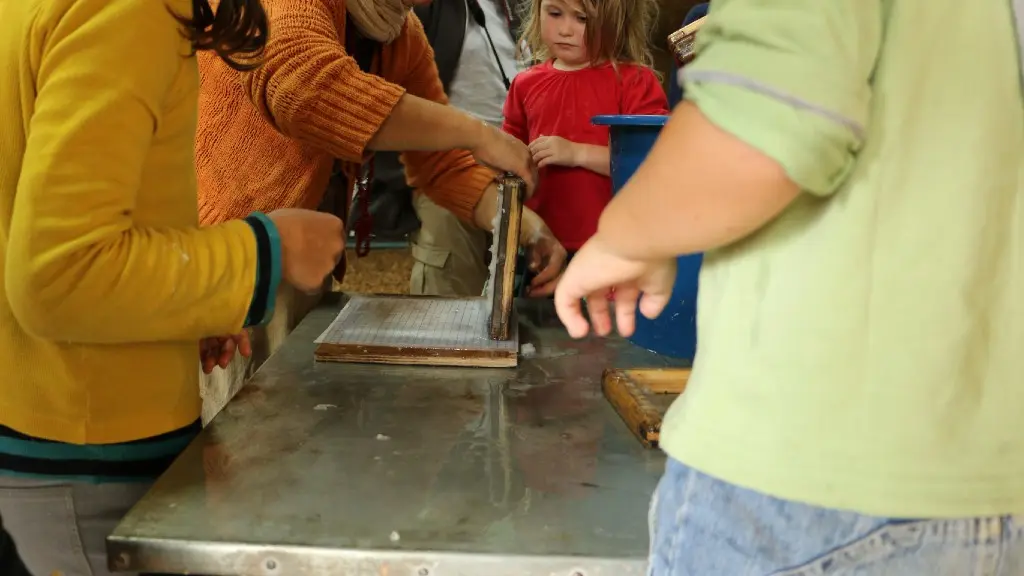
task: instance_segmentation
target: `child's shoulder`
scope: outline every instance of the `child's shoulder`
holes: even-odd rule
[[[515,76],[514,81],[518,82],[521,84],[535,82],[544,77],[551,75],[555,70],[550,61],[537,63],[521,71]]]
[[[624,81],[633,81],[641,83],[649,82],[660,83],[654,70],[647,66],[631,62],[623,62],[618,64],[618,71]]]

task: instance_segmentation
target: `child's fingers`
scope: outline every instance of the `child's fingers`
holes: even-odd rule
[[[644,293],[640,298],[639,309],[642,315],[649,319],[654,319],[659,316],[666,306],[671,296],[671,292],[666,293]]]
[[[562,284],[556,291],[554,300],[557,315],[569,334],[573,338],[582,338],[588,334],[590,326],[582,310],[582,295],[571,286]]]
[[[586,300],[587,312],[590,319],[590,323],[597,335],[602,336],[608,336],[612,330],[612,323],[609,304],[607,298],[602,294],[593,293],[587,296]]]
[[[213,369],[216,365],[217,361],[216,357],[210,354],[206,354],[202,359],[202,367],[204,374],[208,374],[212,373]]]
[[[233,337],[236,343],[238,351],[243,357],[249,358],[252,354],[252,348],[248,333],[243,331],[243,332]]]
[[[229,365],[235,353],[237,347],[234,339],[228,338],[223,342],[217,361],[217,365],[224,369]]]
[[[639,293],[637,289],[630,287],[617,287],[615,291],[615,308],[616,324],[619,334],[624,337],[628,337],[632,335],[635,330],[636,319],[635,314]]]

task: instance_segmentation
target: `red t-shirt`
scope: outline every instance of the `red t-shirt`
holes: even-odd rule
[[[535,66],[517,75],[512,83],[504,109],[504,130],[527,144],[542,136],[558,136],[576,143],[609,146],[609,129],[605,126],[596,126],[591,123],[593,116],[613,114],[662,115],[668,113],[667,97],[655,74],[646,67],[630,64],[618,64],[618,72],[609,64],[572,71],[557,70],[550,61]],[[596,232],[599,216],[612,197],[611,179],[586,169],[550,166],[541,170],[537,190],[525,204],[541,216],[567,250],[577,251]]]

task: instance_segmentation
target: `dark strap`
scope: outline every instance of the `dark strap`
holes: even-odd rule
[[[345,33],[346,35],[346,50],[356,61],[360,68],[363,72],[372,73],[371,69],[374,57],[380,46],[378,42],[366,37],[360,32],[350,16],[347,16]]]
[[[357,183],[349,183],[349,190],[354,184],[360,188],[352,208],[355,216],[354,227],[357,256],[363,257],[369,253],[370,239],[373,228],[373,219],[370,207],[370,187],[372,183],[374,161],[372,156],[361,169],[357,177]],[[347,16],[346,27],[346,50],[356,61],[362,71],[366,73],[372,73],[373,60],[380,50],[380,43],[366,37],[358,30],[350,16]],[[348,189],[343,197],[348,207]]]

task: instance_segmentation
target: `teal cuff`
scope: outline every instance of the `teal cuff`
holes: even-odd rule
[[[254,301],[258,300],[262,293],[265,297],[265,304],[262,308],[262,314],[256,311],[261,307],[250,307],[250,316],[246,320],[246,326],[266,325],[273,318],[278,290],[283,275],[281,239],[278,231],[273,221],[263,213],[254,212],[245,219],[252,225],[257,224],[261,226],[266,235],[265,244],[269,257],[257,258],[257,288],[253,297]],[[269,271],[266,265],[269,260]]]

